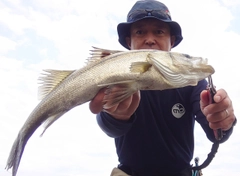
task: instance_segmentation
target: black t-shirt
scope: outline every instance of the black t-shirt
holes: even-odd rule
[[[168,174],[178,172],[190,166],[190,161],[192,160],[194,148],[194,124],[196,119],[201,125],[210,141],[214,141],[215,139],[212,128],[210,129],[206,118],[202,113],[200,107],[200,94],[202,90],[206,89],[207,85],[206,80],[201,80],[197,86],[190,86],[182,88],[159,91],[141,91],[141,99],[140,104],[133,116],[127,121],[116,120],[104,111],[97,115],[97,121],[102,130],[108,135],[115,138],[116,149],[120,164],[122,164],[130,168],[135,171],[143,173],[151,173]]]

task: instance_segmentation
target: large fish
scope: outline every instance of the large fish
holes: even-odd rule
[[[112,102],[109,103],[107,99],[105,100],[110,106],[123,100],[138,90],[160,90],[184,87],[187,86],[195,86],[201,80],[214,73],[213,67],[207,64],[207,60],[200,57],[192,57],[188,55],[174,52],[168,52],[156,50],[142,50],[120,51],[107,50],[94,47],[87,65],[80,69],[72,71],[50,70],[45,70],[45,74],[40,78],[42,84],[39,88],[40,102],[32,112],[20,130],[16,139],[13,145],[7,162],[6,169],[12,168],[12,176],[16,176],[22,155],[26,144],[28,140],[35,131],[41,124],[45,123],[45,128],[43,132],[62,115],[75,107],[92,100],[101,88],[106,87],[110,88],[115,85],[120,85],[122,91],[114,92],[110,92],[117,98]]]

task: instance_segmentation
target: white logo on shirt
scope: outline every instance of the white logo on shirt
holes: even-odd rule
[[[172,108],[172,112],[173,116],[177,118],[181,118],[185,113],[185,109],[183,105],[179,103],[175,104]]]

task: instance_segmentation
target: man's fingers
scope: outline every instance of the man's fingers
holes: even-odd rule
[[[214,97],[214,101],[217,103],[227,98],[228,96],[227,92],[225,90],[221,89],[219,89],[215,95]]]
[[[111,93],[112,92],[107,92],[107,88],[103,88],[105,89],[101,89],[98,93],[92,100],[89,104],[89,107],[92,113],[96,114],[102,112],[100,111],[104,111],[113,116],[114,118],[124,120],[128,120],[131,116],[136,110],[139,104],[140,100],[140,91],[138,91],[125,99],[122,101],[118,103],[114,104],[113,103],[115,97],[110,95]],[[115,91],[118,91],[118,87],[114,87]],[[106,101],[106,96],[110,96],[111,97],[107,100]]]
[[[96,114],[102,111],[103,103],[103,99],[105,95],[105,93],[104,93],[106,89],[104,88],[105,89],[101,89],[98,93],[91,101],[89,104],[89,109],[90,109],[92,113]]]
[[[140,91],[137,92],[132,95],[132,102],[128,109],[130,112],[135,112],[137,108],[139,105],[141,97],[140,95]]]
[[[205,90],[201,92],[200,97],[200,105],[202,112],[204,112],[204,108],[209,105],[210,101],[209,98],[209,92],[206,90]]]
[[[139,104],[140,98],[140,93],[139,91],[135,93],[121,102],[116,105],[113,106],[108,108],[105,103],[104,107],[103,105],[105,111],[109,113],[122,114],[127,115],[129,112],[129,116],[131,116],[131,115],[137,108]]]
[[[132,95],[126,98],[126,99],[121,102],[120,102],[115,110],[118,110],[120,114],[121,111],[126,111],[126,109],[128,109],[132,102]]]

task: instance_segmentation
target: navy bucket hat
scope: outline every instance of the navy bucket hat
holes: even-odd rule
[[[177,46],[182,40],[183,38],[181,33],[181,29],[180,25],[176,22],[172,21],[171,18],[170,13],[167,7],[162,3],[158,1],[152,0],[140,0],[135,3],[132,8],[129,12],[127,16],[127,22],[125,22],[118,24],[117,28],[119,39],[119,43],[123,46],[128,49],[130,49],[126,42],[126,37],[130,37],[130,28],[131,24],[140,20],[148,18],[154,18],[167,23],[170,27],[171,35],[174,35],[176,39],[173,47]]]

